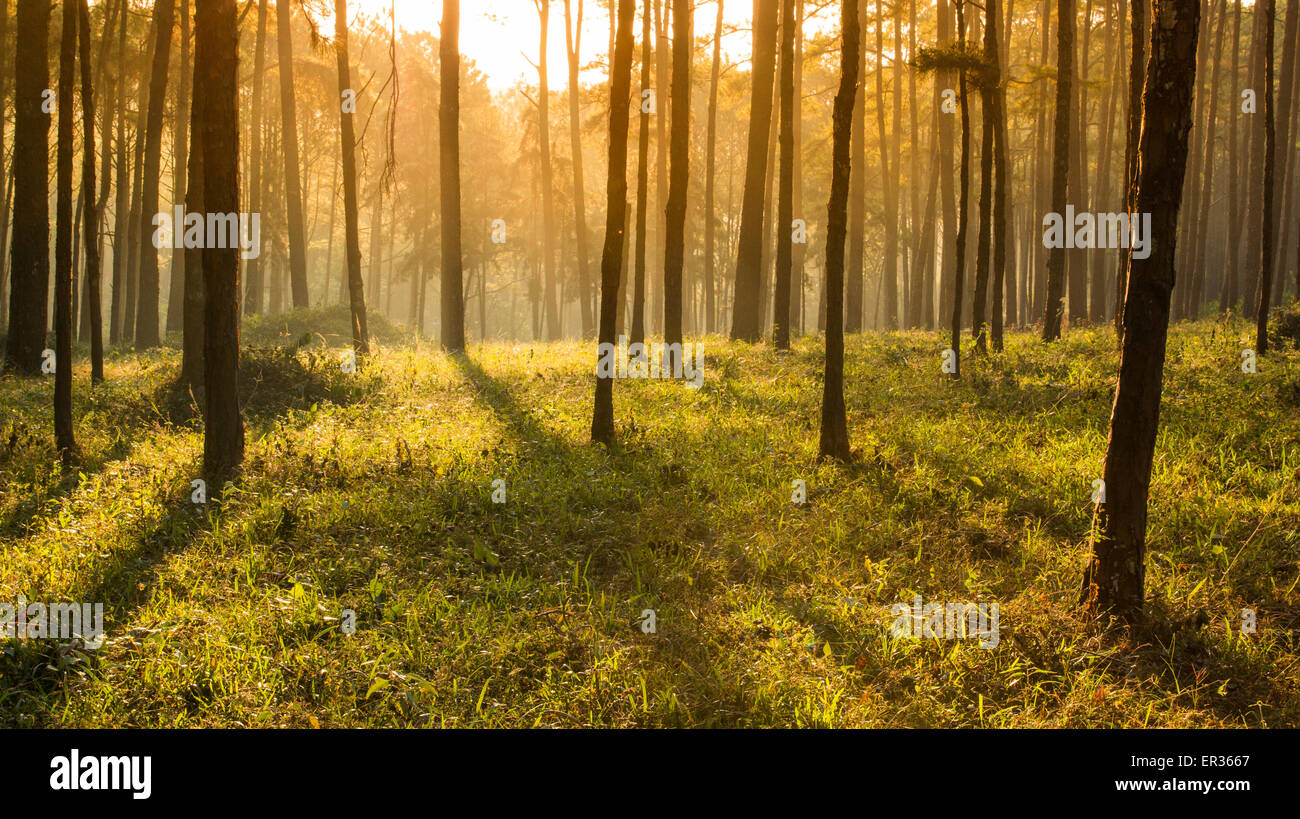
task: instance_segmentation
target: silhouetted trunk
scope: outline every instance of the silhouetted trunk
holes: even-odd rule
[[[706,169],[704,217],[704,288],[705,314],[704,331],[710,334],[715,331],[717,319],[715,296],[716,235],[715,190],[718,94],[721,65],[721,41],[724,10],[724,0],[717,0],[717,12],[714,34],[712,63],[707,120]]]
[[[201,133],[204,208],[215,213],[238,213],[238,40],[235,0],[197,0],[195,65],[196,69],[195,105]],[[204,468],[211,487],[219,489],[241,464],[244,452],[244,432],[238,397],[240,324],[238,247],[220,248],[205,247],[202,257],[206,298],[205,323],[205,373],[206,395]]]
[[[268,15],[267,0],[258,0],[257,29],[255,39],[250,132],[249,210],[253,213],[260,213],[262,203],[264,163],[263,134],[265,116],[266,56],[267,24]],[[246,262],[243,300],[245,314],[256,315],[262,311],[264,284],[262,247],[257,247],[255,254]]]
[[[606,220],[602,265],[599,342],[607,350],[614,349],[619,296],[619,276],[625,238],[627,199],[626,171],[632,54],[634,45],[635,0],[618,0],[618,20],[615,51],[611,73],[611,92]],[[612,398],[613,378],[597,376],[596,380],[591,434],[593,442],[611,446],[614,442],[614,423]]]
[[[1058,0],[1058,39],[1056,104],[1054,128],[1051,211],[1064,219],[1069,193],[1070,135],[1075,18],[1074,4],[1070,0]],[[1066,272],[1066,251],[1063,242],[1058,242],[1059,247],[1049,248],[1047,292],[1044,322],[1043,339],[1050,342],[1060,338],[1064,313],[1063,290]],[[1064,229],[1072,231],[1073,225],[1066,225]]]
[[[782,0],[780,75],[780,130],[779,135],[780,167],[778,189],[778,214],[776,228],[777,243],[773,321],[773,338],[776,349],[788,349],[790,345],[790,294],[793,256],[793,240],[792,233],[794,176],[793,172],[795,103],[794,99],[795,19],[794,0]]]
[[[981,101],[981,125],[979,225],[976,249],[974,289],[972,295],[972,336],[976,353],[987,353],[988,329],[988,292],[991,258],[993,175],[995,104],[992,99],[997,47],[990,33],[996,31],[996,22],[992,16],[994,5],[986,0],[983,55],[986,65],[980,73],[978,84]]]
[[[5,153],[5,129],[0,127],[0,180],[4,180],[3,185],[5,189],[0,200],[0,313],[0,326],[7,327],[8,315],[8,266],[3,260],[8,253],[9,201],[11,173],[5,173],[4,159]],[[7,110],[8,82],[8,58],[9,2],[0,2],[0,111]]]
[[[459,0],[444,0],[440,45],[441,101],[439,113],[440,131],[440,171],[442,250],[441,281],[441,332],[443,348],[450,351],[463,351],[465,346],[461,221],[461,206],[459,122]],[[340,28],[346,23],[341,17]],[[585,231],[585,224],[579,229]]]
[[[344,94],[351,90],[347,5],[346,0],[335,0],[335,39],[337,70],[340,93],[340,136],[343,180],[345,223],[345,285],[348,296],[353,347],[355,354],[361,357],[369,353],[368,319],[364,284],[361,274],[361,254],[359,234],[359,211],[357,181],[356,145],[354,121],[355,106],[342,104]]]
[[[1006,271],[1009,242],[1008,190],[1010,170],[1009,166],[1005,95],[999,53],[999,5],[997,0],[986,0],[990,9],[986,44],[991,41],[991,46],[986,46],[986,59],[990,60],[989,79],[992,86],[989,97],[990,108],[987,114],[993,124],[994,197],[992,219],[993,236],[992,283],[993,302],[991,326],[992,341],[995,352],[1003,350],[1004,308],[1004,296],[1007,284]],[[1014,286],[1014,271],[1011,279]]]
[[[642,12],[641,95],[638,102],[640,107],[637,184],[637,205],[634,274],[629,344],[643,343],[645,339],[646,261],[647,250],[649,161],[649,117],[647,91],[654,93],[651,87],[651,65],[652,53],[651,36],[652,24],[650,0],[646,0]]]
[[[547,65],[549,17],[549,0],[534,0],[540,20],[540,36],[539,53],[541,57],[537,64],[539,78],[538,113],[539,154],[541,165],[542,187],[543,231],[542,237],[544,288],[543,294],[546,340],[557,340],[560,336],[560,318],[556,292],[557,288],[554,245],[555,227],[553,176],[551,157],[549,110],[549,90]]]
[[[669,345],[682,343],[683,275],[685,244],[685,225],[689,180],[690,118],[693,3],[689,0],[673,0],[673,35],[675,46],[672,53],[671,130],[671,171],[666,211],[664,285],[664,342]]]
[[[26,375],[40,375],[47,328],[50,267],[49,262],[49,207],[48,150],[50,116],[41,109],[49,82],[48,44],[51,0],[18,0],[16,14],[16,29],[13,170],[14,182],[8,336],[6,340],[5,367]]]
[[[866,7],[865,0],[858,0],[859,43],[857,77],[851,137],[850,188],[848,206],[848,232],[845,331],[850,334],[861,332],[864,318],[865,265],[865,181],[867,169],[865,139],[866,132],[865,117],[866,89],[865,38]]]
[[[841,78],[833,109],[832,173],[827,223],[826,263],[826,345],[819,448],[819,457],[848,462],[851,456],[843,391],[844,349],[843,314],[844,253],[847,230],[847,210],[851,165],[851,130],[860,58],[861,36],[857,0],[841,0]]]
[[[772,115],[775,55],[778,20],[777,0],[754,0],[754,58],[747,158],[734,293],[733,321],[730,335],[733,340],[758,341],[762,335],[761,297],[764,208],[763,198],[767,173],[768,134]]]
[[[1225,270],[1220,292],[1220,311],[1234,311],[1239,305],[1241,219],[1240,206],[1240,178],[1242,171],[1238,122],[1241,112],[1238,88],[1240,80],[1240,46],[1241,0],[1235,0],[1232,42],[1232,67],[1230,77],[1230,87],[1234,90],[1229,109],[1229,156],[1228,178],[1229,184],[1228,207],[1227,244],[1225,255]]]
[[[291,3],[287,0],[277,0],[277,30],[282,126],[281,148],[284,159],[284,175],[289,251],[289,265],[293,307],[300,310],[309,306],[305,233],[298,130],[296,116],[296,96],[294,76],[291,13]]]
[[[1141,133],[1142,99],[1146,73],[1146,44],[1148,35],[1146,21],[1148,0],[1131,0],[1131,30],[1128,109],[1125,162],[1125,210],[1130,213],[1136,212],[1138,177],[1138,150]],[[1124,253],[1120,258],[1117,275],[1114,318],[1118,344],[1122,344],[1124,321],[1123,317],[1130,263],[1130,254]]]
[[[183,297],[183,327],[181,383],[189,387],[197,397],[205,384],[205,336],[206,286],[204,274],[204,249],[199,247],[185,247],[186,264],[185,269],[186,278]],[[187,189],[185,193],[185,211],[193,213],[205,214],[202,128],[196,99],[191,112],[190,143],[188,157]],[[195,90],[200,85],[195,76]]]
[[[96,196],[95,109],[90,54],[91,35],[88,0],[78,0],[80,70],[83,131],[82,183],[83,203],[83,236],[86,261],[85,286],[86,303],[85,312],[89,322],[91,353],[91,380],[96,384],[104,379],[103,364],[101,270],[99,234],[99,208],[103,200]]]
[[[111,344],[116,344],[120,340],[125,296],[125,283],[127,272],[129,220],[131,199],[131,171],[129,164],[126,130],[127,113],[126,108],[127,89],[126,70],[126,35],[128,14],[122,13],[118,33],[118,66],[116,154],[116,189],[113,240],[112,286],[109,328],[109,339]]]
[[[1264,354],[1268,348],[1267,326],[1273,277],[1274,245],[1274,212],[1276,139],[1274,92],[1275,0],[1262,0],[1264,21],[1264,118],[1265,148],[1263,161],[1261,225],[1260,283],[1258,289],[1258,304],[1256,312],[1256,336],[1255,349],[1257,354]]]
[[[595,334],[595,319],[592,311],[591,282],[589,262],[589,237],[585,201],[585,192],[580,111],[580,90],[579,78],[582,22],[583,18],[583,0],[577,0],[576,28],[572,16],[572,0],[564,0],[566,32],[566,52],[568,60],[570,131],[574,189],[574,202],[581,319],[582,323],[582,338],[589,339]]]
[[[158,249],[152,240],[158,208],[161,165],[163,121],[170,55],[170,44],[174,19],[174,0],[156,0],[153,11],[155,37],[149,85],[149,99],[145,135],[140,218],[141,260],[138,279],[135,337],[137,347],[150,348],[160,345]]]
[[[187,188],[186,180],[190,94],[192,87],[190,49],[190,23],[189,0],[180,0],[180,77],[177,92],[177,104],[174,116],[174,134],[173,201],[181,199]],[[165,327],[168,334],[183,329],[183,296],[185,279],[185,261],[184,246],[172,248],[167,318]]]
[[[1198,227],[1190,263],[1192,279],[1189,297],[1189,318],[1198,318],[1203,303],[1204,285],[1208,267],[1206,263],[1207,239],[1211,230],[1210,215],[1214,176],[1214,152],[1216,145],[1216,115],[1218,107],[1220,68],[1225,30],[1228,22],[1227,17],[1226,0],[1220,0],[1219,10],[1214,16],[1217,20],[1210,81],[1209,114],[1206,122],[1202,166],[1204,175],[1203,192],[1199,202],[1199,215],[1195,217]]]
[[[961,138],[959,192],[959,212],[955,242],[954,280],[951,325],[951,348],[954,352],[952,377],[960,378],[961,344],[961,318],[963,305],[968,222],[970,143],[970,128],[968,82],[965,69],[958,71]],[[956,5],[957,39],[964,51],[966,46],[966,30],[964,14],[964,3],[959,0]]]
[[[1136,212],[1152,214],[1149,258],[1132,258],[1124,315],[1124,337],[1104,472],[1105,497],[1097,507],[1092,560],[1084,575],[1082,601],[1088,611],[1134,621],[1141,619],[1144,594],[1144,563],[1148,494],[1157,435],[1171,294],[1175,283],[1176,230],[1188,148],[1200,6],[1199,0],[1157,0],[1153,13],[1151,49],[1143,100],[1144,122],[1139,150],[1140,168]]]
[[[56,181],[55,277],[54,318],[56,366],[53,406],[55,439],[65,468],[72,466],[76,452],[72,412],[73,283],[75,274],[73,260],[73,233],[74,211],[73,192],[74,94],[76,74],[77,36],[78,21],[77,4],[71,0],[63,0],[57,106]]]

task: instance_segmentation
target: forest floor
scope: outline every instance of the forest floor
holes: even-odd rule
[[[940,375],[940,339],[925,333],[865,334],[848,340],[846,380],[854,466],[816,463],[823,352],[819,338],[805,338],[789,353],[707,337],[704,388],[666,381],[617,381],[614,392],[620,444],[612,453],[589,443],[593,352],[591,344],[486,344],[454,358],[380,323],[378,351],[359,375],[341,372],[342,338],[308,335],[307,328],[347,326],[338,309],[252,323],[246,328],[243,395],[248,426],[247,470],[236,484],[204,506],[190,502],[202,455],[201,422],[189,397],[169,388],[180,368],[177,350],[111,353],[104,385],[90,390],[86,365],[75,374],[80,473],[63,476],[51,441],[51,380],[0,379],[0,600],[103,602],[106,640],[96,652],[45,641],[0,641],[0,726],[127,727],[586,726],[1300,726],[1300,352],[1288,346],[1259,359],[1257,375],[1242,374],[1239,358],[1254,336],[1244,321],[1180,324],[1171,333],[1150,507],[1147,626],[1108,633],[1075,613],[1092,514],[1092,483],[1102,471],[1116,366],[1113,331],[1080,329],[1047,347],[1030,332],[1009,334],[1006,353],[966,361],[958,384]],[[999,643],[892,636],[892,604],[924,601],[999,603]],[[1242,634],[1243,608],[1257,612],[1257,632]],[[808,503],[792,504],[794,480],[807,482]],[[504,480],[506,503],[493,503],[494,479]],[[643,610],[655,611],[655,633],[642,631]],[[355,633],[344,634],[345,609],[355,611]]]

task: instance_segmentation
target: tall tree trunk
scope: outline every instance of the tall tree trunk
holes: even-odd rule
[[[1188,317],[1198,319],[1203,302],[1204,284],[1208,266],[1206,262],[1207,238],[1210,231],[1210,216],[1214,176],[1214,152],[1216,144],[1216,113],[1218,109],[1219,83],[1224,35],[1227,22],[1226,0],[1220,0],[1218,12],[1213,15],[1217,21],[1210,81],[1210,89],[1202,165],[1204,175],[1203,192],[1199,201],[1199,215],[1196,219],[1198,228],[1190,263],[1192,279],[1189,297]]]
[[[364,284],[361,273],[361,254],[359,232],[359,210],[357,180],[356,141],[354,124],[355,104],[344,105],[344,95],[348,96],[348,103],[356,99],[347,93],[351,88],[347,0],[335,0],[335,47],[340,99],[340,144],[343,180],[345,223],[345,283],[350,311],[350,323],[354,353],[358,356],[369,355],[368,319]],[[444,15],[447,7],[455,7],[453,13],[458,15],[458,0],[450,0],[445,4]],[[442,35],[445,48],[447,32]]]
[[[5,173],[4,161],[5,151],[5,129],[0,127],[0,180],[4,180],[4,199],[0,203],[0,322],[2,327],[7,327],[8,317],[8,271],[6,262],[9,219],[9,182],[12,178],[11,173]],[[9,3],[5,0],[0,5],[0,111],[6,110],[7,102],[9,73],[6,69],[8,56]]]
[[[957,199],[955,179],[953,117],[942,110],[943,93],[953,89],[953,71],[947,68],[936,71],[935,104],[936,111],[940,185],[941,217],[943,228],[940,251],[941,266],[935,271],[939,284],[939,317],[951,315],[953,291],[942,285],[948,281],[956,281],[957,235]],[[939,47],[952,45],[952,23],[948,0],[937,0],[938,19],[937,30]]]
[[[961,320],[965,274],[965,259],[969,218],[968,209],[969,189],[970,141],[970,123],[967,73],[964,69],[958,71],[959,99],[961,130],[959,197],[959,212],[955,242],[955,255],[951,329],[951,348],[954,352],[952,377],[960,378],[961,344]],[[956,2],[957,38],[964,52],[966,48],[966,31],[963,1]]]
[[[572,11],[573,0],[564,0],[568,73],[571,150],[573,168],[574,202],[579,288],[581,307],[582,335],[585,340],[595,335],[595,319],[592,312],[591,283],[589,260],[589,236],[585,203],[585,193],[583,159],[581,135],[579,70],[583,13],[583,0],[577,0],[576,27],[574,23]]]
[[[539,149],[542,179],[543,229],[542,243],[543,247],[544,301],[546,340],[557,340],[560,336],[560,307],[556,304],[557,293],[554,242],[555,234],[554,227],[555,221],[550,137],[548,72],[547,67],[549,16],[549,0],[534,0],[540,20],[540,37],[538,70],[539,80],[538,112],[539,120]]]
[[[1241,0],[1235,0],[1232,41],[1232,65],[1229,84],[1233,94],[1229,108],[1229,157],[1228,178],[1229,182],[1227,240],[1224,277],[1221,285],[1219,309],[1223,311],[1237,310],[1240,300],[1240,244],[1241,240],[1240,181],[1242,169],[1238,123],[1241,112],[1238,90],[1240,79],[1240,50]]]
[[[76,3],[71,0],[63,0],[57,107],[56,178],[55,277],[54,319],[56,363],[53,414],[55,438],[65,469],[70,468],[77,456],[72,413],[72,399],[73,285],[75,273],[73,261],[73,231],[74,213],[73,192],[74,94],[76,75],[78,13]]]
[[[773,338],[776,349],[788,349],[790,345],[790,291],[793,256],[793,238],[792,234],[794,177],[793,173],[795,100],[794,95],[794,67],[795,15],[794,0],[782,0],[782,13],[780,55],[780,131],[779,135],[780,165],[776,235],[777,243],[773,321]]]
[[[775,55],[778,20],[777,0],[754,0],[754,58],[747,158],[734,293],[731,339],[757,342],[762,335],[761,297],[764,206],[763,197],[767,173],[768,134],[772,115]]]
[[[1126,136],[1125,193],[1126,211],[1133,214],[1137,209],[1137,190],[1139,179],[1138,152],[1141,134],[1142,100],[1146,75],[1146,47],[1148,35],[1146,20],[1149,0],[1131,0],[1131,29],[1127,132]],[[1123,313],[1126,297],[1131,254],[1121,254],[1118,270],[1115,300],[1115,325],[1118,343],[1122,346],[1124,322]]]
[[[282,136],[281,143],[284,160],[284,176],[289,247],[290,278],[293,308],[300,310],[309,306],[305,231],[303,210],[304,206],[301,178],[301,164],[299,156],[299,140],[296,113],[291,15],[291,4],[289,0],[277,0],[277,33],[282,124]]]
[[[181,384],[187,386],[196,397],[202,394],[206,376],[205,354],[206,336],[206,283],[204,273],[204,250],[201,245],[196,247],[186,247],[185,282],[182,311],[183,326]],[[187,189],[185,193],[185,211],[192,213],[205,214],[204,189],[203,123],[199,117],[198,102],[196,98],[191,110],[190,142],[188,160]],[[199,85],[197,74],[194,79],[194,89],[198,91]]]
[[[110,344],[117,344],[121,338],[122,315],[125,305],[125,284],[127,273],[129,218],[131,203],[130,191],[133,173],[129,165],[126,131],[127,110],[126,37],[128,14],[124,12],[121,16],[118,34],[118,71],[116,153],[116,173],[117,181],[114,214],[112,287],[110,310],[109,333]]]
[[[840,86],[834,102],[831,188],[828,208],[826,254],[826,345],[819,450],[819,457],[848,462],[851,458],[844,395],[844,369],[843,294],[844,252],[847,229],[847,204],[851,166],[851,129],[860,62],[861,36],[857,1],[841,0],[841,33],[842,41]]]
[[[250,136],[249,210],[253,213],[260,213],[263,193],[264,156],[263,137],[265,114],[266,50],[268,10],[267,0],[257,0],[258,8],[253,67]],[[262,311],[264,287],[262,247],[258,247],[246,264],[243,299],[245,314],[256,315]]]
[[[174,19],[174,0],[156,0],[153,11],[155,36],[149,85],[149,100],[145,136],[140,217],[141,257],[138,280],[135,337],[137,346],[144,348],[156,347],[161,343],[159,317],[159,280],[158,249],[152,242],[159,199],[163,122],[170,55],[170,44]]]
[[[639,99],[639,129],[637,186],[637,205],[632,315],[630,326],[630,344],[643,343],[645,339],[647,234],[648,224],[649,140],[649,110],[653,105],[655,91],[651,86],[651,69],[652,49],[651,40],[652,22],[650,0],[645,0],[642,13],[641,95]]]
[[[441,95],[440,114],[440,159],[442,250],[441,281],[441,332],[443,348],[456,353],[465,349],[460,186],[459,93],[459,0],[444,0],[440,47]],[[580,192],[580,170],[575,172]],[[579,230],[585,232],[585,223]]]
[[[990,274],[992,234],[992,213],[995,104],[992,99],[994,89],[991,74],[996,64],[996,40],[991,37],[996,31],[996,21],[993,17],[994,5],[986,0],[984,9],[985,15],[983,56],[985,63],[978,82],[981,104],[981,130],[979,220],[975,265],[976,269],[972,302],[972,335],[976,354],[987,353],[988,328],[988,308],[987,303]]]
[[[238,40],[235,0],[197,0],[195,65],[196,71],[195,101],[201,130],[204,206],[211,213],[238,213]],[[240,321],[238,248],[207,248],[203,249],[202,260],[206,296],[205,325],[205,371],[206,397],[204,467],[210,486],[218,488],[243,463],[244,433],[238,398]]]
[[[682,300],[685,241],[685,221],[688,202],[689,171],[691,78],[693,4],[692,0],[673,0],[673,38],[671,92],[671,176],[666,211],[664,285],[665,306],[664,313],[664,342],[669,345],[682,343],[683,338]]]
[[[1266,133],[1257,113],[1248,118],[1247,138],[1250,146],[1246,160],[1248,171],[1245,241],[1245,260],[1248,277],[1243,294],[1246,298],[1243,310],[1248,317],[1257,319],[1257,309],[1260,302],[1258,291],[1261,271],[1259,263],[1264,221],[1261,213],[1264,196],[1264,161]],[[1257,95],[1264,82],[1266,57],[1262,42],[1265,37],[1265,16],[1261,13],[1258,1],[1254,6],[1252,16],[1254,20],[1251,51],[1249,88]],[[1260,101],[1256,98],[1257,112]]]
[[[40,375],[47,328],[50,268],[49,263],[49,203],[48,152],[50,116],[41,109],[49,82],[48,44],[51,0],[19,0],[16,12],[15,93],[15,116],[13,158],[14,187],[8,334],[6,339],[5,368],[26,375]]]
[[[876,36],[877,64],[876,88],[877,92],[877,121],[879,137],[881,162],[885,237],[882,273],[884,296],[884,328],[891,330],[898,328],[898,259],[899,251],[897,163],[891,163],[889,143],[885,126],[884,95],[883,35],[884,19],[882,0],[876,0],[877,14]]]
[[[1273,273],[1274,229],[1274,214],[1276,138],[1274,91],[1275,0],[1262,0],[1264,39],[1264,116],[1265,148],[1263,162],[1261,224],[1260,282],[1258,289],[1258,305],[1256,311],[1256,336],[1255,349],[1258,354],[1264,354],[1268,348],[1267,326],[1269,315]]]
[[[1275,119],[1276,143],[1282,149],[1277,173],[1270,177],[1274,190],[1274,209],[1271,229],[1275,236],[1273,266],[1275,285],[1272,299],[1280,304],[1285,287],[1286,262],[1284,257],[1289,231],[1282,229],[1282,221],[1287,210],[1295,153],[1291,125],[1296,76],[1300,71],[1297,65],[1297,38],[1300,34],[1300,0],[1287,0],[1283,38],[1281,71],[1276,102],[1277,115]]]
[[[1136,212],[1152,215],[1149,258],[1132,258],[1124,315],[1124,337],[1104,472],[1105,498],[1097,507],[1092,559],[1084,574],[1082,601],[1088,611],[1132,621],[1141,619],[1144,594],[1144,562],[1148,496],[1157,435],[1171,294],[1175,283],[1176,229],[1188,149],[1200,9],[1199,0],[1154,0],[1151,31],[1151,55],[1148,64],[1143,104],[1144,124],[1139,148],[1140,174]]]
[[[1009,166],[1005,92],[1001,66],[998,28],[1000,24],[998,0],[986,0],[989,10],[986,39],[986,58],[989,62],[990,108],[987,113],[993,124],[994,195],[992,219],[993,236],[992,283],[993,301],[991,331],[994,350],[999,352],[1003,349],[1004,309],[1009,224],[1008,207]]]
[[[611,92],[606,222],[602,262],[599,343],[606,351],[614,349],[618,305],[619,275],[625,238],[627,202],[627,153],[632,54],[634,45],[635,0],[618,0],[618,21],[615,52],[611,72]],[[610,446],[614,443],[614,424],[612,395],[613,377],[596,378],[591,436],[592,441]]]
[[[103,364],[101,269],[99,234],[99,208],[103,200],[97,197],[95,165],[95,107],[90,57],[91,36],[88,0],[79,0],[78,5],[80,69],[83,134],[82,181],[83,201],[83,235],[86,260],[86,312],[89,316],[92,372],[91,377],[93,385],[102,382],[104,377]],[[109,31],[106,22],[105,35]]]
[[[866,86],[865,40],[866,0],[856,0],[859,4],[857,15],[859,26],[859,41],[857,77],[851,136],[850,184],[848,206],[848,231],[845,333],[861,333],[864,317],[866,201],[866,126],[865,122]]]
[[[1064,220],[1069,193],[1070,135],[1070,111],[1073,101],[1072,90],[1075,18],[1073,3],[1068,0],[1058,0],[1058,45],[1056,109],[1055,113],[1052,191],[1052,210]],[[1060,338],[1064,315],[1063,288],[1066,271],[1066,252],[1063,244],[1059,247],[1051,248],[1048,255],[1048,277],[1043,339],[1050,342]],[[1072,224],[1065,229],[1074,229]]]
[[[721,66],[721,41],[724,12],[724,0],[717,0],[717,12],[714,31],[712,63],[707,121],[706,167],[704,217],[704,272],[705,332],[711,334],[715,331],[717,316],[715,297],[716,231],[717,220],[715,210],[715,185],[717,142],[717,118],[718,96]],[[643,245],[643,238],[639,236],[639,243]]]
[[[190,49],[190,0],[180,0],[180,78],[177,90],[177,107],[174,115],[173,148],[174,157],[173,176],[173,201],[182,199],[187,188],[186,180],[190,94],[192,87]],[[184,284],[186,280],[184,246],[172,248],[168,305],[166,327],[168,333],[180,331],[183,327],[183,300]]]

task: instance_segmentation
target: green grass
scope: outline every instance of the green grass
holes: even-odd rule
[[[789,353],[706,338],[705,386],[620,381],[614,389],[620,444],[612,453],[588,443],[594,353],[590,344],[486,344],[457,359],[382,325],[379,351],[359,376],[339,372],[340,333],[304,340],[311,326],[344,326],[337,311],[250,324],[246,337],[247,470],[220,502],[193,507],[189,482],[199,474],[203,437],[189,398],[167,389],[179,368],[177,351],[111,354],[105,384],[91,390],[85,365],[75,374],[80,474],[63,476],[52,444],[51,381],[0,379],[0,599],[103,601],[108,639],[97,653],[37,641],[0,643],[0,726],[377,726],[1300,726],[1300,353],[1285,348],[1260,359],[1258,375],[1242,375],[1238,357],[1254,336],[1244,322],[1179,325],[1171,336],[1150,510],[1147,627],[1106,633],[1074,612],[1091,522],[1091,483],[1101,472],[1116,372],[1112,332],[1075,331],[1048,347],[1029,334],[1010,335],[1006,353],[966,362],[960,384],[939,375],[940,338],[916,332],[850,338],[845,371],[854,466],[816,464],[822,342],[805,338]],[[1001,645],[985,651],[975,641],[892,638],[890,606],[913,598],[1000,603]],[[636,621],[643,608],[658,612],[657,634],[643,634]],[[1240,634],[1241,609],[1258,611],[1258,634]],[[809,503],[792,505],[792,480],[807,481]],[[356,611],[356,634],[340,633],[342,610]],[[491,503],[495,478],[507,482],[508,503]]]

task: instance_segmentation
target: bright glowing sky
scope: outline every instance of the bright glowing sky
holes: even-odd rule
[[[533,0],[461,0],[461,54],[475,62],[478,69],[487,75],[490,86],[497,91],[507,90],[522,76],[529,82],[536,83],[536,73],[529,61],[536,58],[540,32],[540,24]],[[609,24],[607,12],[594,0],[584,0],[582,59],[584,64],[608,51]],[[442,9],[442,0],[395,0],[398,28],[439,32]],[[561,0],[551,0],[548,51],[548,67],[553,87],[560,87],[567,81],[563,4]],[[746,59],[749,49],[748,30],[752,13],[752,0],[726,0],[723,17],[727,26],[739,26],[746,30],[724,36],[723,47],[726,52]],[[711,0],[697,0],[695,29],[697,37],[711,37],[716,17],[716,4]],[[359,0],[358,10],[368,14],[388,14],[391,0]],[[604,72],[583,76],[585,82],[599,81]],[[640,12],[638,8],[638,38],[640,29]]]

